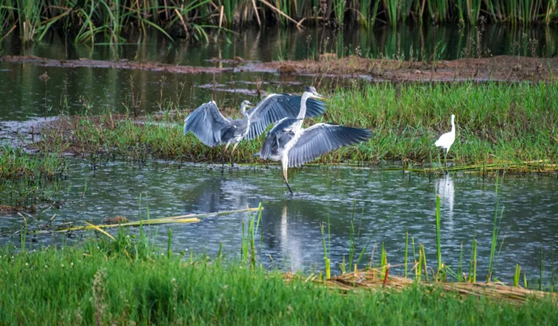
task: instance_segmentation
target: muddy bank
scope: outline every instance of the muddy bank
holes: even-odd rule
[[[403,61],[383,59],[370,59],[353,56],[338,59],[325,56],[319,61],[310,60],[298,61],[289,61],[265,63],[254,66],[254,69],[275,69],[279,72],[289,74],[331,75],[358,76],[369,76],[371,80],[378,81],[403,82],[426,81],[438,81],[442,82],[463,81],[547,81],[557,80],[558,64],[558,58],[539,58],[508,56],[499,56],[488,58],[470,58],[447,61],[419,62],[415,61]]]
[[[80,68],[84,67],[95,68],[126,69],[143,70],[164,72],[186,74],[209,73],[219,73],[233,70],[229,68],[207,67],[183,66],[172,65],[153,62],[137,62],[125,60],[109,61],[85,59],[73,60],[59,60],[44,58],[33,56],[5,56],[0,58],[0,62],[17,63],[27,63],[39,66],[50,67],[75,68]]]
[[[312,60],[292,61],[278,61],[261,63],[245,62],[240,59],[235,59],[236,67],[222,68],[223,60],[213,59],[219,67],[205,67],[181,66],[150,62],[134,62],[125,60],[113,61],[92,60],[88,59],[70,60],[58,60],[28,56],[5,56],[0,58],[0,62],[25,63],[48,67],[59,67],[76,68],[81,67],[148,70],[182,74],[237,72],[268,72],[272,73],[305,75],[317,77],[335,77],[358,78],[374,81],[403,82],[424,82],[435,81],[440,82],[463,81],[546,81],[557,80],[558,64],[558,58],[540,58],[509,56],[499,56],[487,58],[468,58],[448,61],[444,60],[426,62],[393,60],[387,59],[371,59],[352,56],[338,59],[334,56],[323,55],[319,61]]]

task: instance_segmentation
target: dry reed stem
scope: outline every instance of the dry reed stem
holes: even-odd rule
[[[555,301],[558,307],[558,294],[509,286],[502,283],[492,283],[442,282],[437,282],[431,283],[421,282],[419,283],[429,289],[439,288],[446,292],[456,293],[462,296],[469,296],[484,297],[494,300],[503,300],[513,304],[523,304],[529,299],[541,299],[550,297]],[[362,289],[369,289],[373,290],[390,289],[401,290],[416,283],[414,279],[396,276],[388,276],[387,281],[380,277],[381,274],[379,269],[373,268],[345,274],[322,280],[315,276],[304,279],[305,283],[309,281],[321,284],[347,292]],[[285,273],[284,278],[288,281],[295,279],[303,279],[302,277],[291,273]]]

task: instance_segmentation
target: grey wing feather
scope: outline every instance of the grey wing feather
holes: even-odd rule
[[[286,117],[297,117],[300,110],[301,102],[301,96],[286,94],[271,94],[257,104],[254,108],[250,109],[247,113],[250,117],[250,129],[246,138],[251,139],[255,139],[264,132],[267,126]],[[306,117],[314,117],[323,114],[327,108],[324,103],[315,99],[308,99],[306,103],[307,110],[306,113]]]
[[[196,135],[201,142],[208,146],[214,146],[221,143],[221,130],[226,127],[232,125],[231,121],[227,120],[219,111],[214,101],[211,101],[202,105],[195,110],[185,119],[184,130],[184,134],[190,131]]]
[[[289,163],[289,167],[296,167],[313,160],[329,152],[344,146],[353,144],[367,140],[372,135],[368,130],[330,124],[317,124],[305,130],[299,138],[294,146],[290,150],[288,154]]]
[[[275,125],[269,132],[264,142],[260,151],[260,157],[263,159],[269,159],[272,155],[276,154],[279,149],[279,146],[284,145],[284,142],[291,138],[294,134],[292,131],[292,125],[301,120],[296,118],[283,118],[275,124]]]

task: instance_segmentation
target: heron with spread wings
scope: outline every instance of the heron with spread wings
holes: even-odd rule
[[[245,139],[251,140],[256,138],[264,132],[268,125],[286,117],[296,117],[299,113],[301,109],[301,96],[288,94],[270,94],[255,106],[248,101],[243,101],[241,105],[241,112],[244,118],[233,120],[222,115],[214,101],[207,102],[199,107],[186,117],[184,125],[184,135],[190,130],[204,144],[211,147],[224,144],[226,145],[222,153],[222,161],[224,164],[224,156],[229,145],[233,144],[231,154],[231,165],[233,165],[232,155],[239,142]],[[303,116],[312,117],[320,115],[324,113],[326,108],[324,102],[313,100],[308,102],[308,107],[305,111]],[[248,107],[253,107],[247,111]]]
[[[306,101],[311,98],[324,99],[325,97],[319,94],[314,87],[307,87],[306,92],[302,94],[300,112],[296,118],[284,118],[278,121],[268,134],[260,151],[259,156],[263,159],[268,159],[276,161],[281,161],[284,181],[292,196],[293,192],[288,182],[288,176],[287,172],[289,167],[298,167],[317,158],[322,155],[344,146],[358,143],[369,139],[371,135],[368,130],[342,126],[334,124],[322,123],[316,124],[306,129],[302,128],[303,121],[306,114]]]

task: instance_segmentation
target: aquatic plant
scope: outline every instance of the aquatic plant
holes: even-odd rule
[[[58,0],[42,1],[4,0],[0,6],[0,30],[10,33],[16,26],[24,43],[42,39],[50,31],[57,27],[78,42],[94,42],[98,36],[104,36],[111,42],[119,42],[123,36],[133,31],[144,34],[147,28],[153,28],[171,39],[186,38],[208,41],[207,29],[257,24],[263,26],[274,24],[291,24],[299,28],[303,25],[325,23],[333,23],[337,26],[345,24],[359,24],[370,27],[381,22],[394,26],[411,19],[421,24],[434,22],[440,24],[454,22],[473,25],[482,22],[506,23],[513,26],[537,23],[549,24],[558,22],[558,4],[556,0],[484,0],[435,0],[429,1],[407,0],[339,0],[323,2],[312,0],[287,1],[281,0],[196,0],[187,2],[174,0],[145,0],[141,2],[130,0]]]
[[[366,273],[346,274],[344,279],[337,277],[324,284],[310,281],[305,277],[287,277],[278,272],[247,268],[243,262],[224,261],[221,257],[166,255],[165,250],[154,245],[144,236],[119,232],[114,240],[104,239],[88,241],[75,247],[50,247],[33,252],[28,250],[18,251],[8,247],[0,247],[0,269],[2,273],[0,297],[3,306],[0,324],[111,324],[203,324],[207,323],[276,325],[283,324],[330,323],[357,324],[366,319],[369,323],[387,324],[392,323],[449,324],[461,319],[474,323],[498,323],[504,319],[511,323],[534,324],[556,324],[558,317],[555,301],[551,298],[539,299],[533,298],[520,305],[495,297],[489,299],[485,295],[471,296],[454,291],[411,284],[398,290],[396,278],[391,278],[388,283],[390,287],[383,291],[351,290],[348,286],[370,278],[356,279]]]
[[[23,149],[6,146],[0,148],[0,205],[2,205],[4,211],[19,212],[35,211],[36,207],[34,205],[41,201],[48,201],[53,200],[53,196],[60,193],[60,181],[64,175],[67,168],[67,163],[65,159],[54,153],[46,153],[42,155],[33,155],[26,153]]]
[[[464,83],[456,84],[368,85],[337,89],[331,93],[328,109],[322,117],[307,119],[308,124],[332,121],[342,125],[371,129],[372,135],[369,141],[347,148],[342,148],[317,159],[315,163],[336,163],[345,162],[367,164],[398,159],[408,169],[438,173],[439,169],[416,169],[417,165],[436,166],[432,159],[439,151],[434,145],[436,138],[446,129],[448,113],[459,112],[460,121],[456,141],[448,155],[448,170],[508,170],[546,172],[558,170],[558,116],[555,109],[558,105],[558,86],[553,82],[508,84],[492,82],[484,84]],[[117,115],[109,113],[99,116],[67,117],[40,131],[44,139],[34,145],[43,153],[69,149],[74,153],[83,155],[96,162],[120,157],[136,161],[143,161],[153,158],[174,159],[197,162],[221,162],[221,151],[217,148],[206,147],[190,134],[183,136],[182,131],[184,114],[153,115],[136,119],[131,114]],[[241,142],[235,152],[237,162],[253,163],[258,161],[252,154],[259,152],[263,142],[261,138],[254,141]]]

